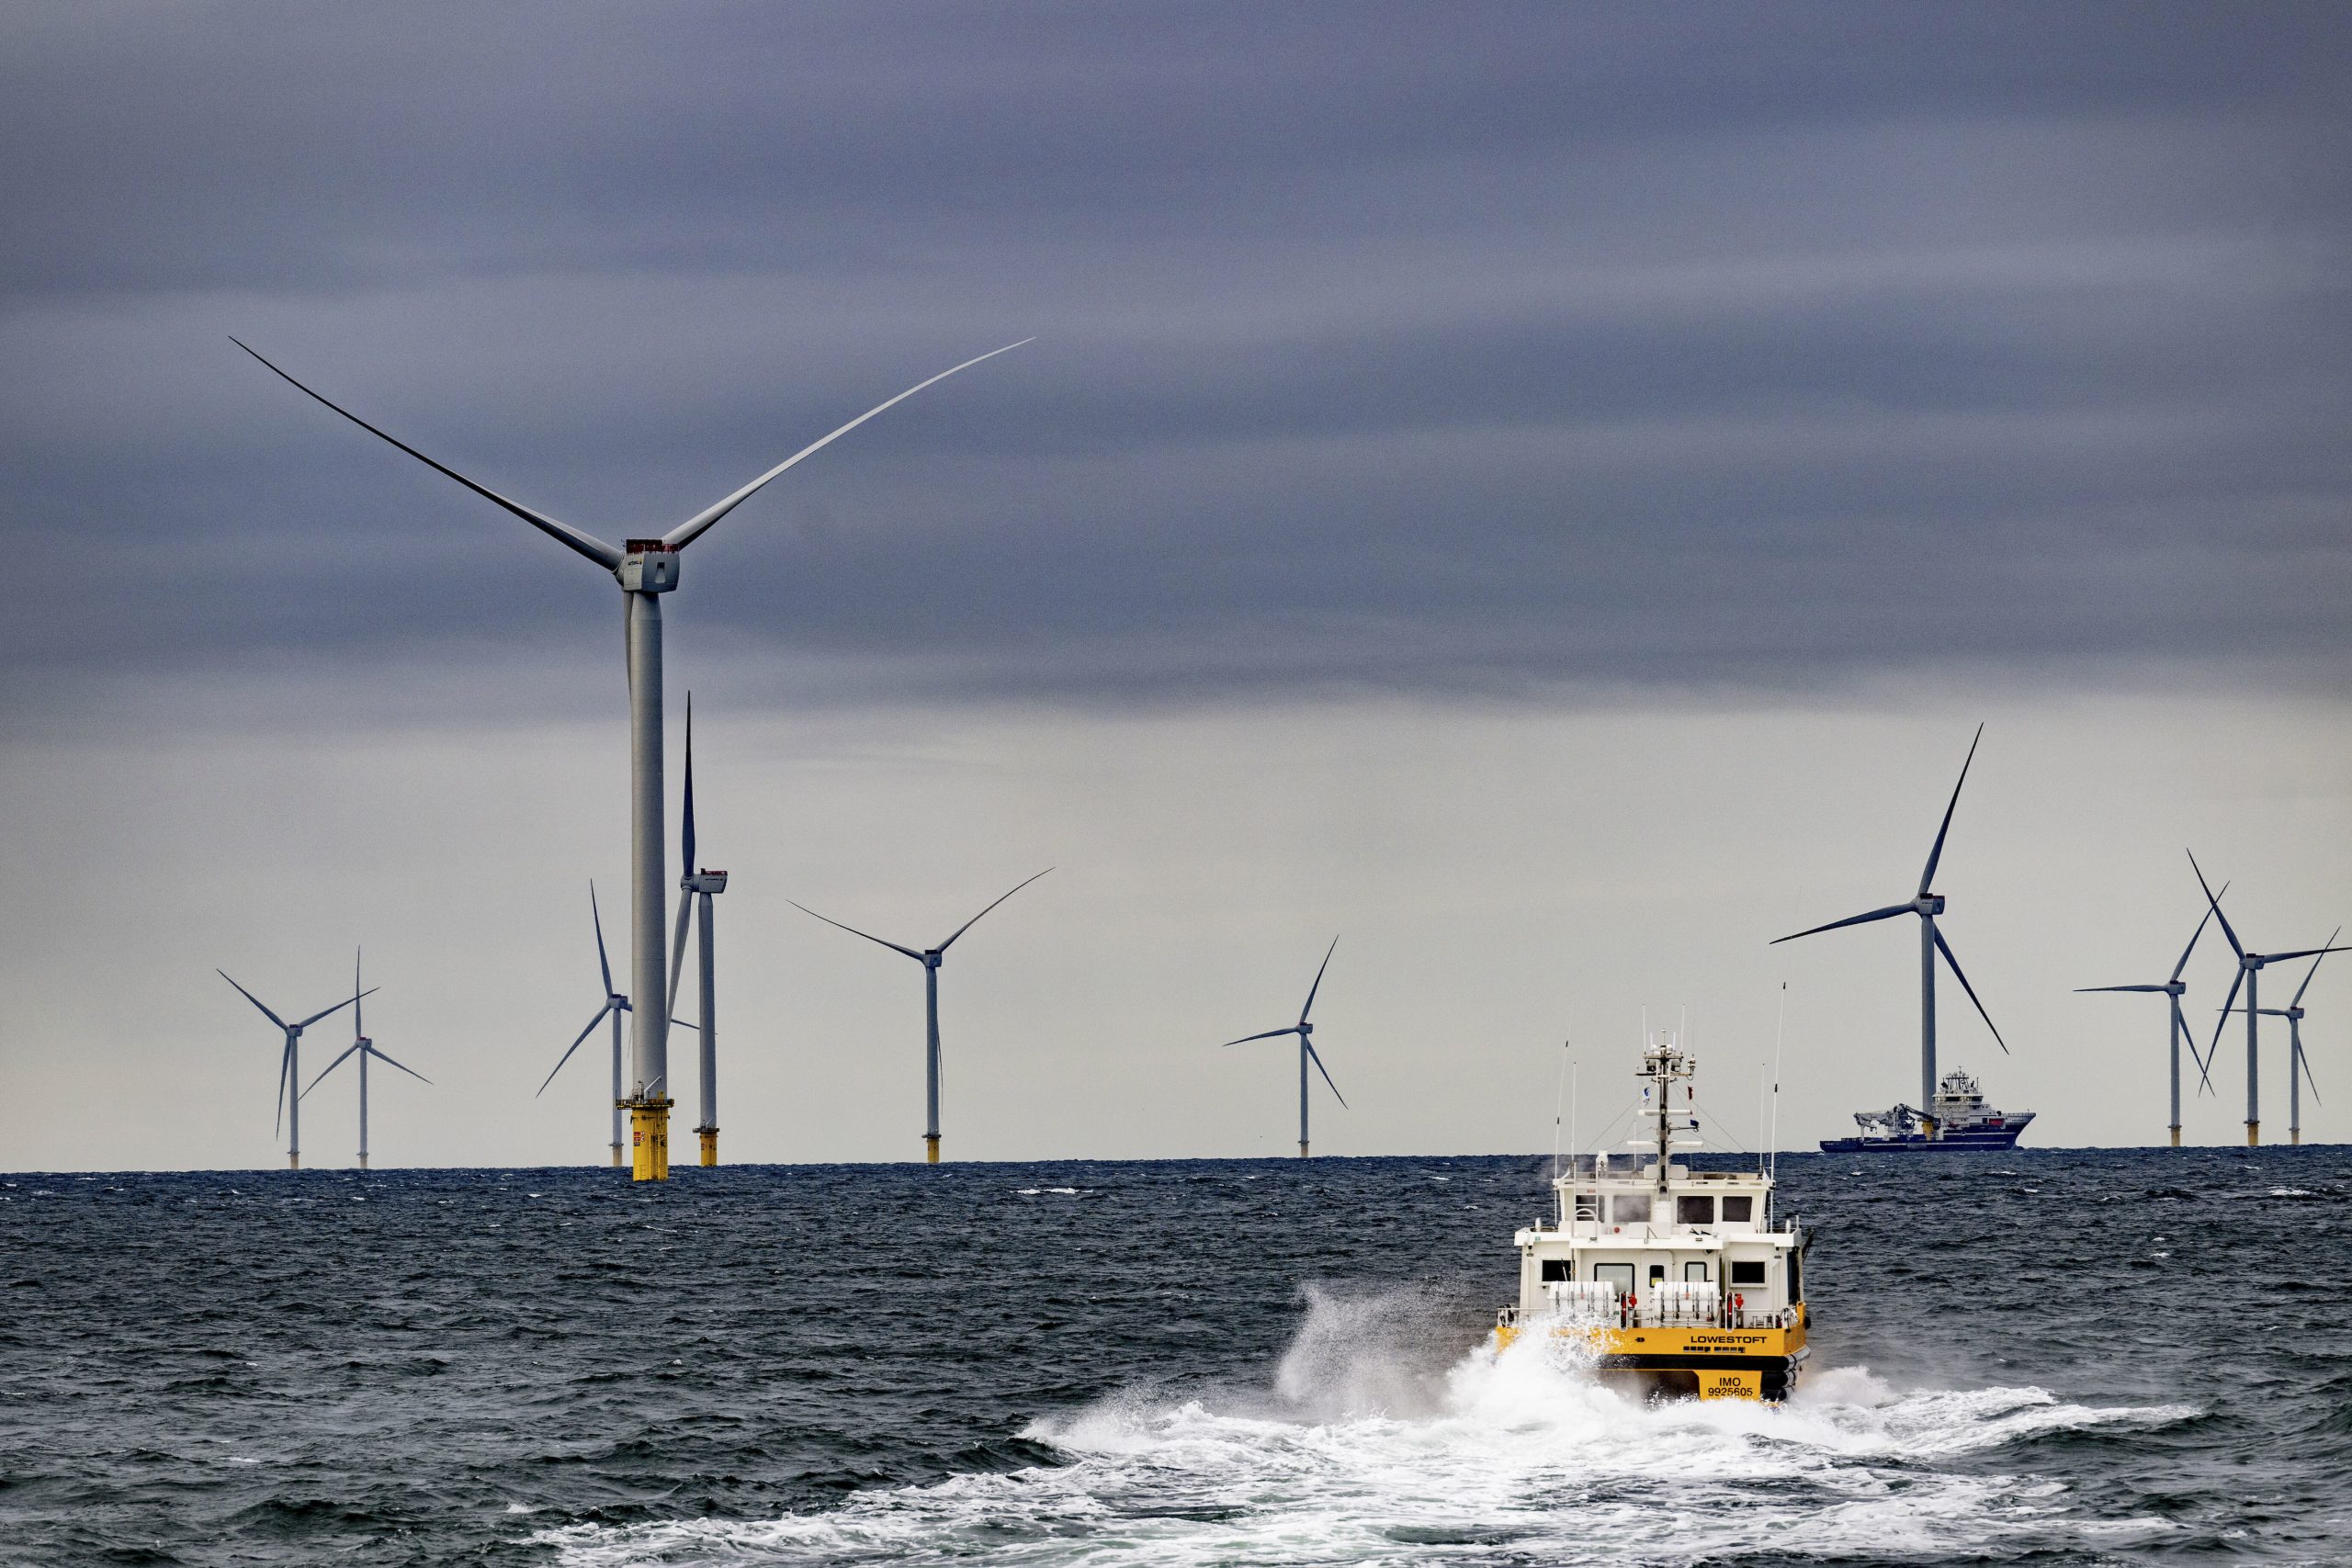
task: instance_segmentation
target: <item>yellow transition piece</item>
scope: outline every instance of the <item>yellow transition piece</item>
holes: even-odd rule
[[[638,1181],[666,1181],[669,1178],[669,1158],[667,1140],[667,1115],[673,1101],[666,1098],[623,1101],[630,1112],[633,1156],[632,1178]]]

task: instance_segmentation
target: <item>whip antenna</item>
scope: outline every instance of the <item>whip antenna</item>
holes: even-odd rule
[[[1568,1066],[1567,1053],[1572,1041],[1564,1040],[1560,1070],[1555,1082],[1555,1145],[1552,1167],[1553,1179],[1556,1181],[1561,1174],[1562,1110],[1565,1100]]]
[[[1776,1182],[1778,1145],[1777,1134],[1777,1109],[1784,1037],[1787,981],[1782,981],[1780,987],[1779,1014],[1777,1021],[1771,1102],[1770,1128],[1769,1143],[1769,1174]]]

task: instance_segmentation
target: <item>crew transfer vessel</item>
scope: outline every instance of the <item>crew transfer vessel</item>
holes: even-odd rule
[[[1643,1058],[1644,1104],[1629,1144],[1642,1153],[1577,1155],[1554,1179],[1555,1214],[1516,1233],[1521,1272],[1518,1304],[1501,1309],[1496,1332],[1498,1347],[1507,1348],[1521,1334],[1547,1334],[1566,1347],[1589,1354],[1604,1378],[1630,1380],[1648,1397],[1781,1401],[1790,1394],[1809,1352],[1801,1268],[1807,1236],[1798,1222],[1775,1218],[1770,1170],[1694,1170],[1677,1156],[1699,1146],[1692,1060],[1671,1034],[1651,1041]]]

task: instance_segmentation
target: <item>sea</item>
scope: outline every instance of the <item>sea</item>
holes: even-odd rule
[[[2090,1564],[2352,1562],[2352,1149],[2335,1147],[1781,1157],[1781,1209],[1819,1230],[1806,1269],[1815,1353],[1791,1404],[1633,1404],[1529,1337],[1498,1357],[1487,1330],[1516,1288],[1511,1231],[1547,1209],[1544,1156],[681,1168],[667,1186],[633,1185],[609,1168],[10,1176],[0,1188],[0,1562],[13,1564],[406,1564],[614,1568],[626,1564]]]

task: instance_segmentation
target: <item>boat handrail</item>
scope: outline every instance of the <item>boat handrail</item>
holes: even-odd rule
[[[1775,1308],[1749,1307],[1738,1302],[1715,1301],[1714,1310],[1705,1322],[1695,1321],[1686,1314],[1644,1308],[1634,1295],[1620,1297],[1618,1328],[1713,1327],[1731,1330],[1794,1329],[1804,1321],[1802,1303]],[[1497,1326],[1517,1330],[1522,1321],[1522,1313],[1517,1305],[1507,1305],[1497,1310]],[[1608,1325],[1572,1322],[1561,1325],[1560,1332],[1595,1329]]]

